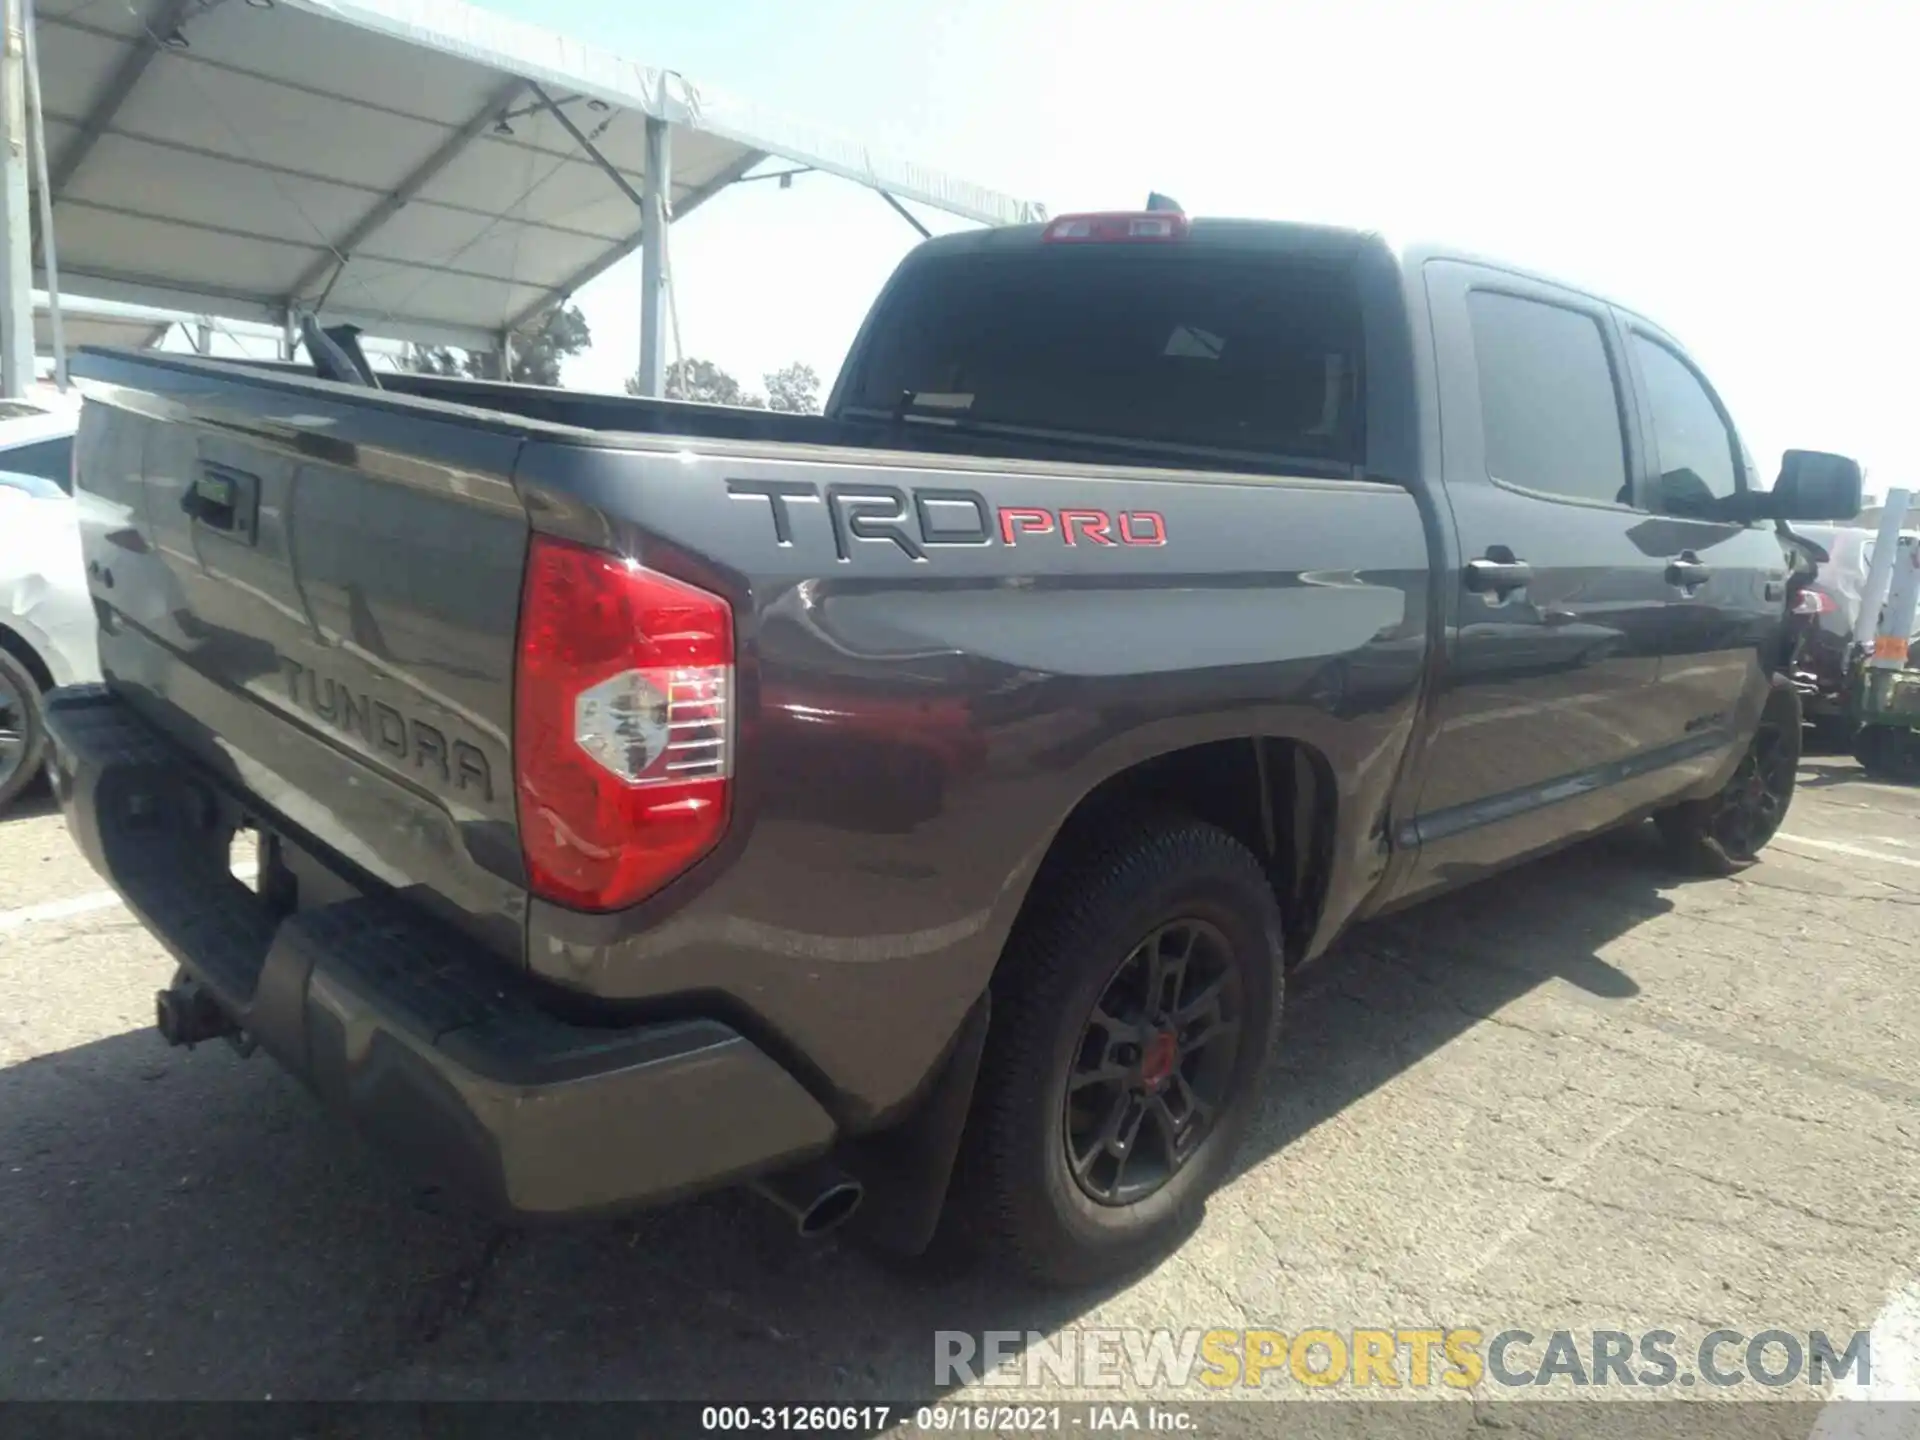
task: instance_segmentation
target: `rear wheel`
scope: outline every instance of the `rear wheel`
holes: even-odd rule
[[[1855,740],[1854,755],[1871,778],[1920,784],[1920,732],[1896,726],[1871,725],[1862,727]]]
[[[960,1170],[959,1219],[988,1250],[1046,1284],[1084,1285],[1134,1268],[1166,1251],[1183,1235],[1223,1176],[1258,1101],[1260,1076],[1271,1050],[1283,985],[1281,918],[1263,867],[1237,839],[1204,822],[1175,820],[1137,828],[1093,849],[1046,884],[1011,940],[995,984],[993,1017]]]
[[[1680,804],[1658,814],[1655,820],[1676,861],[1695,873],[1724,876],[1750,865],[1784,822],[1793,795],[1801,751],[1801,712],[1798,696],[1790,686],[1775,685],[1748,748],[1726,785],[1712,797]]]
[[[31,674],[12,653],[0,649],[0,811],[4,811],[38,776],[45,745],[45,734],[39,711],[39,686]]]
[[[1807,729],[1816,752],[1837,753],[1843,754],[1852,750],[1859,733],[1859,725],[1845,714],[1823,714],[1809,718]]]

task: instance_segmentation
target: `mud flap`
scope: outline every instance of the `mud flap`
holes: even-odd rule
[[[989,997],[984,993],[968,1012],[936,1080],[905,1123],[849,1143],[836,1156],[837,1161],[863,1184],[867,1198],[847,1229],[880,1250],[903,1256],[919,1256],[931,1245],[942,1215],[986,1040],[990,1010]]]

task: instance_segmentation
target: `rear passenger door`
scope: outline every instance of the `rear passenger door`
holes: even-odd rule
[[[1641,400],[1646,468],[1640,484],[1655,514],[1643,526],[1643,543],[1665,559],[1669,584],[1668,615],[1662,630],[1656,706],[1665,745],[1684,754],[1678,764],[1702,778],[1716,768],[1728,749],[1743,744],[1769,688],[1769,673],[1778,660],[1784,625],[1785,556],[1772,526],[1710,518],[1718,505],[1754,486],[1749,459],[1721,400],[1678,344],[1637,316],[1621,315],[1627,354]]]
[[[1651,517],[1638,501],[1643,442],[1618,325],[1609,307],[1581,294],[1493,268],[1430,260],[1424,274],[1438,365],[1444,483],[1463,564],[1454,581],[1443,673],[1432,701],[1416,827],[1419,848],[1404,894],[1461,881],[1617,819],[1636,804],[1666,738],[1653,701],[1669,593],[1665,556],[1644,546],[1638,528]]]

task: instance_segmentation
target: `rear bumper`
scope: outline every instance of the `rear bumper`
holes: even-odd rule
[[[409,1167],[492,1214],[528,1218],[608,1211],[707,1189],[820,1154],[833,1142],[835,1126],[825,1110],[791,1075],[739,1033],[713,1020],[687,1019],[615,1029],[568,1024],[542,1008],[529,982],[501,970],[391,896],[366,895],[279,918],[227,869],[231,829],[247,810],[106,689],[92,686],[53,692],[46,707],[55,787],[74,840],[145,925],[236,1022],[354,1126]]]

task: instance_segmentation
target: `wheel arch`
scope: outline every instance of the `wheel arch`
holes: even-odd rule
[[[1339,817],[1333,766],[1325,753],[1308,741],[1284,735],[1255,735],[1205,741],[1141,758],[1099,781],[1078,800],[1057,827],[1026,891],[1021,915],[1044,893],[1059,870],[1098,836],[1124,821],[1155,812],[1189,817],[1214,824],[1245,844],[1265,867],[1285,921],[1288,966],[1298,963],[1319,926],[1328,892]]]
[[[54,680],[50,667],[30,642],[19,632],[10,626],[0,622],[0,648],[18,660],[35,681],[42,693],[53,688]]]
[[[868,1181],[870,1213],[855,1222],[889,1250],[913,1255],[929,1244],[948,1198],[949,1178],[974,1112],[975,1090],[997,995],[1014,979],[1015,937],[1030,911],[1105,829],[1158,812],[1212,823],[1243,843],[1262,863],[1281,911],[1288,968],[1300,961],[1319,926],[1330,887],[1339,810],[1333,764],[1321,748],[1291,735],[1258,735],[1213,739],[1141,757],[1100,779],[1082,794],[1055,828],[1030,877],[984,991],[969,1010],[948,1056],[935,1068],[929,1091],[894,1125],[841,1147],[842,1161]],[[919,1157],[910,1171],[874,1158],[897,1153]]]

